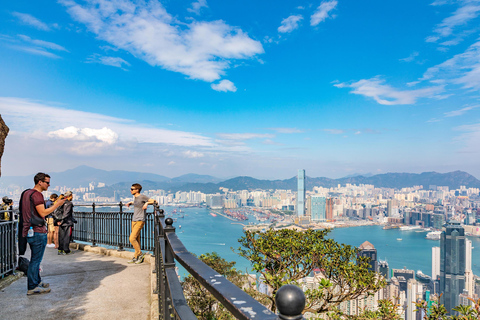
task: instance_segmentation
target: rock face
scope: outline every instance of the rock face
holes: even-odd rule
[[[0,177],[1,175],[1,159],[3,155],[4,151],[5,141],[9,131],[8,125],[7,127],[0,114]]]

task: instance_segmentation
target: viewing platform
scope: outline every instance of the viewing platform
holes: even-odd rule
[[[107,254],[114,253],[119,256],[108,255],[72,249],[73,255],[57,255],[57,250],[53,248],[46,248],[42,264],[42,280],[50,284],[51,292],[46,294],[27,296],[27,277],[22,277],[0,291],[0,318],[12,320],[17,319],[139,319],[151,319],[151,303],[152,299],[151,278],[152,274],[151,265],[147,261],[141,264],[127,264],[127,257],[133,256],[133,252],[119,252],[115,250],[109,250]],[[30,257],[29,248],[25,256]]]

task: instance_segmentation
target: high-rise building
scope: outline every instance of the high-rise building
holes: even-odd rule
[[[370,258],[370,262],[369,263],[370,265],[369,270],[371,271],[378,272],[377,251],[374,246],[370,242],[366,241],[360,245],[358,249],[359,249],[359,255],[362,256]]]
[[[328,198],[326,201],[326,218],[328,221],[332,221],[333,219],[333,198]]]
[[[314,221],[325,221],[326,219],[326,198],[321,196],[315,195],[314,195],[310,197],[310,202],[309,202],[311,207],[309,209],[311,216],[311,220]]]
[[[382,275],[383,275],[386,280],[389,280],[390,278],[390,272],[388,262],[384,260],[385,261],[379,260],[378,265],[378,272]]]
[[[416,309],[417,309],[414,303],[417,302],[417,296],[421,292],[421,285],[419,285],[415,279],[409,279],[407,282],[406,299],[405,316],[405,320],[416,320],[416,316],[417,314]]]
[[[303,169],[299,169],[298,172],[298,180],[297,201],[297,215],[302,218],[305,214],[305,198],[306,194],[305,187],[305,170]]]
[[[440,247],[432,247],[432,280],[435,281],[440,275]]]
[[[459,304],[459,294],[461,294],[465,288],[465,276],[466,250],[464,229],[459,222],[451,221],[446,224],[441,236],[440,247],[440,292],[443,293],[440,301],[445,307],[448,312],[452,314],[452,309]]]
[[[472,297],[475,292],[475,287],[474,276],[471,268],[472,264],[472,241],[467,239],[465,241],[466,250],[465,259],[466,257],[465,268],[465,288],[468,292],[468,295]]]
[[[387,200],[387,217],[392,217],[393,215],[393,209],[392,200]]]

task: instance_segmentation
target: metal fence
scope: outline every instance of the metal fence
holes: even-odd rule
[[[77,222],[74,226],[73,231],[73,239],[84,242],[92,243],[94,246],[98,244],[117,247],[120,251],[126,248],[133,248],[129,240],[129,236],[131,231],[133,212],[123,212],[123,203],[115,205],[119,207],[117,211],[108,212],[104,211],[97,211],[103,207],[112,207],[112,204],[97,204],[93,203],[92,205],[77,205],[74,207],[83,207],[92,208],[91,212],[74,211],[74,217]],[[154,213],[146,213],[146,218],[145,225],[141,232],[141,240],[140,242],[142,250],[149,251],[153,251],[154,247],[154,237],[153,233],[154,225]]]
[[[0,221],[0,278],[11,273],[16,269],[17,265],[17,248],[16,241],[17,227],[18,221]],[[12,209],[8,211],[12,217],[14,213]],[[4,215],[2,214],[6,211],[0,210],[0,214]]]
[[[189,320],[198,319],[188,305],[184,295],[181,283],[175,271],[175,260],[179,263],[228,310],[238,319],[247,320],[270,320],[274,319],[291,320],[303,319],[302,312],[305,306],[305,297],[301,289],[292,285],[287,285],[280,288],[275,298],[279,315],[275,314],[200,260],[186,249],[176,234],[172,218],[165,218],[163,210],[156,207],[155,212],[155,246],[154,250],[156,282],[159,306],[159,320]]]

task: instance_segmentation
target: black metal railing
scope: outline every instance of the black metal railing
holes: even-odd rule
[[[118,250],[124,250],[124,248],[133,248],[129,240],[129,236],[131,232],[131,225],[133,212],[124,212],[122,202],[118,204],[103,204],[75,205],[74,208],[83,207],[87,207],[93,209],[89,212],[77,211],[74,212],[74,217],[77,222],[74,226],[73,231],[73,239],[84,242],[91,243],[94,247],[98,244],[117,247]],[[153,251],[154,247],[154,237],[153,233],[154,225],[154,214],[147,211],[145,225],[141,232],[141,238],[140,243],[142,250],[149,251]],[[105,211],[98,211],[98,207],[118,207],[118,211],[107,212]]]
[[[18,222],[14,220],[15,221],[6,221],[0,220],[0,278],[11,273],[16,269],[17,265],[17,247],[16,243],[17,226]],[[10,213],[10,217],[14,217],[14,210],[0,210],[0,215],[2,215],[6,212]]]
[[[173,225],[173,219],[165,217],[163,210],[155,206],[155,246],[154,250],[156,281],[157,288],[159,320],[171,320],[175,319],[188,320],[196,319],[195,315],[189,307],[185,298],[181,284],[175,271],[175,260],[179,262],[184,268],[228,310],[238,319],[259,319],[266,320],[275,319],[294,320],[303,318],[302,313],[305,306],[305,297],[301,289],[292,285],[287,285],[280,288],[275,298],[279,314],[275,314],[200,260],[186,249],[176,234]]]

